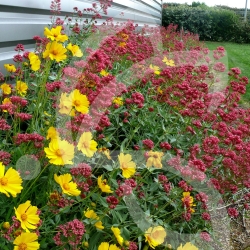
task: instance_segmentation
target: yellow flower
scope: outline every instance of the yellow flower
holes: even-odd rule
[[[99,220],[99,218],[95,212],[93,211],[95,210],[91,210],[87,209],[88,210],[84,212],[85,217],[90,218],[88,219],[92,219]],[[101,230],[104,229],[104,226],[103,226],[101,221],[98,221],[94,224],[96,228]]]
[[[178,250],[198,250],[198,248],[189,242],[187,242],[183,247],[182,244],[176,249]]]
[[[30,61],[31,67],[32,70],[35,71],[39,70],[40,68],[40,66],[41,62],[39,58],[35,53],[31,52],[30,52],[28,56]]]
[[[87,114],[89,111],[89,102],[86,96],[86,95],[81,94],[79,90],[77,89],[75,89],[75,90],[71,92],[68,98],[68,102],[70,102],[73,107],[79,112],[83,114]]]
[[[171,66],[171,67],[175,66],[175,64],[173,60],[172,59],[168,60],[167,57],[163,57],[165,58],[162,60],[163,63],[164,61],[167,66]]]
[[[123,105],[123,99],[120,97],[116,97],[113,99],[113,103],[119,105],[119,106]]]
[[[160,86],[159,88],[158,86],[157,91],[158,94],[163,94],[163,91]]]
[[[155,65],[150,64],[150,69],[152,69],[156,75],[159,75],[160,73],[160,68],[157,66],[153,66]]]
[[[3,94],[7,95],[11,94],[11,88],[9,84],[5,83],[4,83],[0,86],[1,90],[2,88]]]
[[[66,174],[65,174],[58,176],[55,174],[54,173],[54,178],[57,183],[61,186],[62,190],[62,192],[71,196],[76,196],[80,195],[81,191],[77,189],[77,184],[72,181],[72,176],[68,173]]]
[[[119,42],[119,47],[123,47],[122,48],[126,46],[126,42]]]
[[[113,193],[113,191],[112,191],[110,186],[107,184],[106,179],[102,180],[102,176],[99,176],[98,179],[98,185],[102,192],[109,193]]]
[[[38,209],[36,206],[32,206],[30,201],[29,200],[24,203],[19,205],[17,209],[14,206],[16,218],[21,222],[21,227],[27,232],[29,232],[29,229],[36,229],[37,227],[38,222],[39,224],[40,219],[37,213]]]
[[[67,93],[62,93],[60,98],[59,109],[59,113],[64,114],[70,115],[71,116],[75,116],[75,111],[74,111],[72,106],[72,102],[70,102],[69,97],[68,98]]]
[[[183,196],[182,201],[184,205],[189,211],[190,213],[194,213],[195,211],[192,207],[196,206],[194,203],[193,205],[194,199],[191,195],[190,197],[190,192],[183,192]]]
[[[50,127],[47,132],[47,136],[46,139],[53,139],[51,140],[55,139],[59,139],[59,134],[56,129],[57,128],[51,127]]]
[[[46,45],[46,49],[43,53],[43,58],[47,58],[48,57],[52,60],[56,60],[58,62],[65,60],[67,57],[67,55],[65,54],[67,51],[68,50],[61,45],[63,44],[60,44],[55,41],[54,41],[52,42],[51,42]]]
[[[157,168],[162,168],[161,157],[163,156],[163,152],[155,152],[151,151],[149,152],[148,153],[148,158],[146,164],[147,167],[149,167],[153,166]]]
[[[71,51],[73,56],[80,57],[84,56],[83,55],[82,51],[81,50],[79,47],[80,46],[74,45],[73,46],[70,42],[67,46],[67,49]]]
[[[84,216],[90,219],[97,219],[98,221],[99,218],[95,212],[93,211],[95,210],[91,210],[87,209],[88,210],[84,212]]]
[[[12,64],[4,64],[5,69],[9,72],[12,73],[12,72],[16,72],[16,69],[14,65]]]
[[[108,76],[110,74],[108,72],[103,69],[100,71],[100,75],[104,76]]]
[[[16,90],[21,96],[25,96],[27,92],[28,86],[25,82],[19,81],[18,80],[16,86]]]
[[[112,225],[111,229],[115,236],[119,244],[122,246],[124,241],[123,237],[121,236],[120,229],[116,227],[113,227]]]
[[[58,165],[73,164],[72,160],[74,157],[74,145],[73,145],[69,143],[65,140],[58,139],[54,139],[49,143],[49,147],[48,148],[44,148],[47,158],[51,159],[48,161],[53,164]]]
[[[101,148],[100,149],[99,147],[98,152],[103,153],[110,161],[111,159],[110,154],[110,150],[104,147]]]
[[[35,233],[22,233],[17,237],[16,237],[13,243],[13,244],[17,246],[14,246],[14,250],[35,250],[39,249],[40,245],[37,241],[38,237],[39,236]]]
[[[119,250],[121,249],[114,244],[109,245],[109,243],[107,242],[103,242],[99,245],[98,250]]]
[[[4,98],[4,101],[3,99],[2,104],[11,104],[12,103],[10,99],[8,98]],[[7,112],[7,110],[3,110],[3,112]]]
[[[92,157],[97,150],[97,142],[93,140],[92,141],[92,136],[91,132],[84,132],[81,136],[78,143],[77,147],[78,149],[79,150],[88,157]]]
[[[102,230],[104,229],[104,226],[102,225],[102,221],[98,221],[94,224],[97,229]]]
[[[4,175],[5,167],[0,161],[0,192],[5,194],[8,197],[10,197],[9,193],[10,194],[14,197],[19,193],[21,193],[21,190],[24,188],[20,185],[22,184],[22,180],[18,172],[14,169],[12,167],[7,170],[5,174]]]
[[[155,249],[155,247],[163,243],[166,236],[167,235],[165,230],[162,226],[158,226],[156,227],[150,227],[145,233],[145,238],[146,238],[145,242],[148,242],[149,246]]]
[[[6,104],[10,103],[11,104],[12,103],[10,99],[11,98],[4,98],[4,101],[3,99],[2,104]]]
[[[128,34],[124,33],[120,33],[116,35],[126,41],[128,40],[129,36]]]
[[[134,174],[136,171],[136,165],[132,160],[132,156],[129,154],[123,155],[125,154],[121,153],[120,154],[118,157],[120,165],[121,171],[122,169],[122,174],[125,178],[129,178],[134,175]]]
[[[50,31],[46,26],[44,30],[44,35],[48,38],[52,40],[52,41],[63,42],[67,40],[68,40],[68,36],[64,34],[61,34],[62,26],[58,26],[54,28],[50,28],[52,29]]]

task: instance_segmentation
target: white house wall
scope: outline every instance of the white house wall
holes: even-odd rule
[[[3,64],[8,63],[13,63],[12,58],[17,53],[13,50],[17,44],[24,44],[26,49],[32,50],[34,46],[34,41],[32,38],[36,35],[43,36],[44,27],[50,24],[50,15],[51,17],[50,8],[51,0],[44,0],[40,1],[36,0],[0,0],[0,72],[6,73],[3,68]],[[113,17],[115,22],[117,21],[121,22],[129,19],[134,21],[140,26],[147,24],[151,26],[161,25],[161,20],[162,0],[113,0],[112,6],[108,10],[108,15],[97,21],[100,25],[107,17]],[[99,1],[89,0],[61,0],[61,12],[62,18],[66,15],[70,15],[75,7],[81,10],[85,8],[91,8],[93,3]],[[124,14],[120,15],[122,11]]]

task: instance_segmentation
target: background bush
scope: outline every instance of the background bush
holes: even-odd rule
[[[250,25],[247,21],[246,23],[241,20],[241,17],[232,10],[222,8],[218,7],[209,7],[204,4],[196,4],[192,6],[186,5],[178,5],[164,5],[163,12],[163,26],[167,26],[172,23],[178,25],[179,30],[183,27],[184,31],[188,31],[199,35],[200,40],[213,41],[229,41],[242,43],[246,43],[250,42]]]

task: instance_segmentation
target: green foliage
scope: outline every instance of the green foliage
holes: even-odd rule
[[[192,2],[192,5],[190,6],[195,7],[199,7],[197,6],[202,7],[207,7],[207,6],[203,1],[202,3],[198,2]]]
[[[167,26],[172,23],[177,24],[179,28],[183,27],[183,29],[193,33],[198,34],[201,40],[216,41],[226,41],[245,42],[249,42],[249,36],[247,31],[249,30],[249,24],[243,24],[238,15],[233,11],[220,8],[216,7],[207,7],[206,5],[200,4],[193,2],[192,7],[187,5],[171,6],[164,8],[163,13],[163,26]]]
[[[210,14],[212,21],[212,27],[211,40],[214,41],[233,41],[236,39],[237,35],[236,35],[238,28],[237,28],[240,22],[239,16],[234,13],[233,11],[221,9],[219,8],[213,8],[211,12],[210,10]]]

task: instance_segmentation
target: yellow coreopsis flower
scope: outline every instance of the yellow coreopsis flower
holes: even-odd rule
[[[11,73],[16,72],[16,70],[15,65],[11,64],[4,64],[4,66],[7,71]]]
[[[100,71],[100,75],[103,76],[108,76],[110,74],[108,72],[103,69]]]
[[[100,176],[99,175],[98,180],[97,184],[98,182],[98,187],[100,188],[102,192],[109,193],[113,193],[113,191],[112,191],[110,186],[107,184],[106,179],[102,180],[102,176]]]
[[[77,147],[78,149],[79,150],[88,157],[92,157],[97,150],[97,142],[93,140],[92,141],[92,136],[91,132],[84,132],[81,136],[78,143]]]
[[[104,226],[102,225],[102,221],[98,221],[94,224],[97,229],[102,230],[104,229]]]
[[[119,42],[119,47],[123,47],[122,48],[126,46],[126,42]]]
[[[21,222],[21,227],[27,232],[29,232],[29,229],[36,229],[37,227],[38,222],[39,224],[40,219],[37,213],[38,212],[38,208],[36,206],[32,206],[30,201],[29,200],[24,203],[19,205],[17,209],[14,206],[16,218]]]
[[[4,98],[4,101],[3,99],[2,104],[9,104],[7,103],[11,104],[12,103],[10,99],[11,98]]]
[[[163,243],[166,236],[167,235],[165,230],[162,226],[158,226],[156,227],[151,227],[146,231],[144,236],[146,237],[145,242],[148,242],[149,246],[155,249],[155,247]]]
[[[111,160],[110,151],[110,150],[104,147],[101,148],[100,149],[99,147],[98,152],[102,153],[110,160]]]
[[[183,198],[181,199],[185,207],[188,209],[190,213],[194,213],[196,211],[192,208],[195,206],[197,206],[192,202],[194,202],[194,198],[190,195],[190,192],[183,192]]]
[[[19,81],[17,81],[16,86],[16,90],[18,93],[19,94],[22,96],[25,96],[27,92],[28,88],[28,86],[25,82]]]
[[[75,116],[75,111],[73,110],[72,101],[70,101],[68,95],[67,97],[67,93],[62,93],[60,98],[59,109],[59,113],[64,114],[66,114],[71,116]]]
[[[162,168],[162,166],[161,159],[164,154],[162,153],[164,152],[155,152],[151,151],[149,152],[148,153],[148,158],[146,164],[147,167],[149,167],[153,166],[157,168]]]
[[[68,40],[68,36],[64,34],[61,34],[62,26],[58,26],[54,28],[50,28],[52,29],[50,31],[46,26],[44,30],[44,35],[48,38],[52,40],[52,41],[63,42],[67,40]]]
[[[98,250],[119,250],[121,249],[114,244],[109,245],[109,243],[107,242],[103,242],[99,245]]]
[[[124,241],[123,237],[121,235],[120,229],[117,227],[113,227],[112,225],[111,229],[115,236],[119,244],[122,246]]]
[[[160,68],[157,66],[150,64],[150,69],[152,69],[156,75],[158,75],[162,72],[160,72]]]
[[[84,212],[85,217],[90,218],[88,219],[92,219],[99,220],[99,218],[95,212],[93,211],[95,210],[91,210],[87,209],[88,210]],[[96,228],[101,230],[104,229],[104,226],[103,226],[101,221],[98,221],[94,224]]]
[[[129,154],[123,155],[125,154],[121,153],[120,154],[118,157],[120,165],[121,171],[122,169],[122,174],[125,178],[129,178],[135,174],[136,170],[136,165],[132,160],[132,156]]]
[[[26,233],[22,232],[18,237],[16,237],[13,243],[13,244],[17,246],[14,246],[14,250],[35,250],[39,249],[40,245],[37,241],[38,237],[39,236],[35,233]]]
[[[65,54],[67,51],[67,49],[63,47],[63,45],[54,41],[47,44],[46,47],[45,51],[43,53],[43,58],[48,58],[48,57],[52,60],[56,60],[58,62],[65,60],[67,57],[67,55]]]
[[[10,99],[8,98],[4,98],[4,101],[3,99],[2,104],[11,104],[12,103]],[[7,110],[3,110],[3,112],[7,112]]]
[[[12,167],[7,170],[5,174],[4,175],[5,170],[5,167],[1,161],[0,163],[0,192],[5,194],[8,197],[10,197],[9,193],[10,194],[14,197],[16,197],[17,194],[20,193],[23,188],[21,184],[22,184],[22,180],[18,172],[14,169]]]
[[[187,242],[183,247],[182,244],[176,249],[178,250],[198,250],[198,248],[191,243],[189,242]]]
[[[93,211],[95,210],[86,209],[88,210],[84,212],[84,216],[90,219],[97,219],[98,221],[99,218],[95,212]]]
[[[169,61],[167,57],[163,57],[165,58],[161,61],[164,62],[167,66],[171,66],[171,67],[175,66],[175,64],[173,60],[171,58]]]
[[[49,143],[49,147],[48,148],[44,148],[45,154],[46,152],[46,157],[50,159],[49,162],[53,164],[58,165],[73,164],[72,160],[74,157],[74,145],[71,144],[65,140],[58,139],[54,139]]]
[[[41,62],[39,58],[35,53],[31,52],[30,52],[28,56],[30,61],[31,67],[32,70],[35,71],[39,70],[40,68],[40,66]]]
[[[70,102],[73,107],[79,112],[83,114],[87,114],[89,111],[89,102],[87,96],[80,93],[81,92],[77,89],[75,89],[75,90],[71,92],[69,96],[67,101]]]
[[[11,88],[9,84],[5,83],[4,83],[2,84],[1,84],[0,88],[2,89],[3,93],[3,94],[7,95],[11,94]]]
[[[59,139],[59,134],[56,129],[57,128],[51,127],[50,127],[47,132],[47,136],[46,139],[53,139],[51,140],[55,139]]]
[[[157,93],[159,94],[163,94],[163,91],[160,86],[157,88]]]
[[[124,33],[120,33],[116,35],[118,35],[118,37],[119,37],[126,41],[128,40],[129,36],[128,34]]]
[[[123,99],[120,97],[116,97],[113,99],[113,103],[119,105],[119,106],[123,105]]]
[[[65,174],[58,176],[55,174],[54,173],[54,178],[57,183],[61,186],[62,190],[62,192],[71,196],[76,196],[80,195],[81,191],[77,189],[77,185],[76,183],[72,181],[72,176],[68,173],[66,174]]]
[[[72,45],[70,42],[67,46],[67,49],[71,51],[73,56],[78,57],[82,57],[83,55],[82,51],[81,50],[78,45]]]

